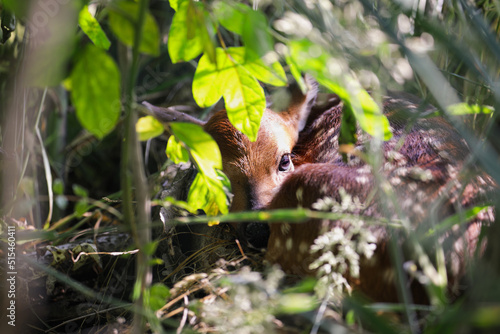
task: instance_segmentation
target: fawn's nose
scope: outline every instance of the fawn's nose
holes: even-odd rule
[[[270,229],[268,224],[263,222],[249,222],[245,223],[241,223],[238,229],[238,236],[243,245],[248,248],[252,249],[263,250],[267,248],[268,241],[270,234]]]

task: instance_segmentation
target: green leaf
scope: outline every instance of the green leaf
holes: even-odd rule
[[[249,59],[260,58],[262,57],[274,49],[274,44],[268,29],[268,23],[264,14],[258,11],[251,10],[246,16],[243,27],[242,40],[247,49],[246,58]]]
[[[118,2],[119,10],[111,10],[109,16],[109,23],[113,32],[123,44],[131,47],[134,43],[134,39],[137,28],[137,23],[139,12],[139,4],[134,2]],[[142,29],[142,39],[139,48],[140,52],[154,56],[158,56],[160,53],[160,37],[158,25],[151,13],[147,12]]]
[[[303,39],[296,41],[292,41],[289,46],[292,63],[296,64],[297,70],[310,73],[317,79],[319,83],[338,95],[343,101],[352,111],[361,128],[370,135],[385,140],[389,140],[392,136],[388,120],[382,112],[379,107],[367,92],[361,87],[359,83],[346,73],[339,70],[337,74],[332,68],[332,64],[336,61],[325,49],[309,40]]]
[[[143,252],[148,255],[152,256],[155,252],[158,246],[159,242],[157,239],[156,241],[152,241],[145,244],[141,250]]]
[[[475,114],[489,114],[493,112],[494,112],[494,108],[490,106],[479,105],[477,104],[472,105],[465,103],[460,103],[448,106],[447,111],[452,115],[458,116],[462,115]]]
[[[219,212],[225,215],[228,211],[226,195],[222,186],[222,184],[219,180],[211,178],[204,174],[199,172],[196,176],[190,188],[187,201],[190,207],[203,209],[207,216],[216,216]]]
[[[76,214],[78,217],[82,217],[90,208],[90,204],[89,206],[88,201],[86,198],[80,200],[75,204],[75,208],[74,210]]]
[[[239,35],[243,35],[244,31],[244,26],[247,19],[247,15],[253,10],[246,5],[239,3],[230,3],[223,1],[219,1],[214,5],[214,9],[213,11],[215,16],[221,25],[228,30]]]
[[[262,116],[266,107],[266,102],[263,89],[253,75],[241,65],[230,61],[230,66],[228,67],[227,80],[222,90],[228,117],[231,122],[234,126],[248,137],[251,142],[256,140]]]
[[[470,208],[462,212],[459,212],[453,215],[448,217],[435,226],[434,226],[426,232],[425,237],[429,237],[433,236],[436,237],[440,237],[444,233],[450,231],[453,227],[468,223],[477,216],[480,212],[489,208],[491,206],[485,205],[483,206],[478,206]]]
[[[87,198],[88,196],[88,191],[84,188],[76,184],[73,184],[72,187],[73,191],[75,195],[83,198]]]
[[[204,8],[202,3],[196,2],[189,0],[182,0],[179,4],[178,10],[174,16],[170,28],[167,46],[172,63],[177,63],[183,61],[188,61],[197,58],[204,50],[211,60],[215,62],[215,47],[212,38],[213,32],[210,25],[208,14]]]
[[[162,134],[164,130],[163,126],[157,119],[152,116],[146,116],[138,119],[136,126],[136,131],[139,137],[139,141],[145,141],[158,136]]]
[[[58,195],[62,195],[64,191],[64,184],[62,180],[58,178],[56,179],[55,179],[52,186],[53,190],[54,193]]]
[[[317,300],[312,296],[308,294],[302,293],[292,293],[288,294],[280,295],[278,309],[278,313],[291,314],[302,313],[314,310],[318,305]]]
[[[103,137],[111,131],[115,126],[119,118],[121,109],[120,98],[120,73],[117,66],[111,57],[101,49],[89,44],[84,50],[78,59],[70,75],[71,83],[71,98],[76,110],[76,115],[83,127],[99,138]]]
[[[166,207],[170,205],[173,205],[177,207],[185,210],[193,214],[195,214],[197,210],[197,208],[192,208],[187,202],[175,199],[175,198],[167,196],[167,197],[163,199],[163,201],[162,205]]]
[[[189,154],[188,152],[177,139],[175,136],[170,136],[168,142],[167,141],[166,153],[169,159],[173,161],[175,163],[187,162],[189,159]]]
[[[262,58],[247,57],[248,49],[247,47],[233,47],[227,49],[232,58],[246,69],[260,81],[266,83],[276,86],[286,86],[287,82],[285,71],[279,62],[277,61],[267,64]]]
[[[224,188],[224,184],[219,175],[222,168],[222,161],[220,152],[216,142],[199,125],[188,123],[171,123],[170,125],[174,136],[186,145],[198,169],[198,173],[190,188],[187,202],[189,207],[198,209],[203,209],[207,215],[217,215],[219,212],[224,213],[228,212],[227,200]]]
[[[168,287],[161,283],[156,283],[151,286],[150,291],[150,305],[149,305],[153,311],[157,311],[158,310],[165,305],[167,299],[170,295],[170,291]]]
[[[169,0],[169,3],[172,9],[174,9],[176,12],[178,9],[178,4],[180,0]]]
[[[171,123],[170,126],[175,137],[189,147],[189,150],[198,167],[201,172],[212,178],[217,178],[217,174],[214,169],[222,169],[222,158],[217,144],[209,134],[205,132],[201,126],[190,123]]]
[[[205,107],[212,105],[219,100],[221,95],[224,97],[228,117],[232,124],[252,141],[256,140],[261,118],[266,107],[264,91],[252,73],[237,61],[244,61],[242,57],[243,48],[229,48],[225,50],[217,47],[216,52],[216,66],[203,56],[196,71],[193,83],[193,95],[196,101],[200,106]],[[257,64],[253,69],[257,68]]]
[[[211,62],[208,56],[204,54],[199,61],[195,73],[192,86],[193,96],[197,104],[201,107],[205,108],[214,105],[222,96],[222,87],[227,78],[225,77],[226,73],[224,69],[228,60],[227,56],[223,49],[217,47],[216,52],[216,62]]]
[[[111,44],[109,40],[96,19],[89,13],[88,6],[84,6],[79,14],[79,24],[82,30],[90,39],[96,46],[106,50],[108,50]]]
[[[297,65],[293,59],[293,58],[286,54],[285,59],[285,60],[289,67],[290,71],[290,72],[299,86],[304,95],[307,91],[307,86],[301,72],[300,71]]]
[[[211,62],[206,54],[201,57],[196,70],[192,87],[194,99],[200,107],[208,107],[216,103],[222,97],[223,91],[232,85],[231,81],[231,71],[235,66],[235,62],[246,69],[254,76],[261,81],[276,86],[282,86],[286,85],[286,76],[282,66],[277,62],[272,63],[270,67],[264,61],[258,58],[249,61],[245,61],[245,47],[236,47],[234,48],[228,48],[227,52],[221,48],[216,48],[216,62]],[[232,60],[228,57],[228,53],[231,56]]]

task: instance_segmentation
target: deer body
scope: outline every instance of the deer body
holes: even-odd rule
[[[325,103],[316,103],[317,85],[309,79],[310,90],[305,94],[294,91],[288,108],[278,114],[267,108],[264,114],[256,142],[251,142],[230,124],[225,111],[217,112],[204,124],[204,128],[217,142],[221,151],[224,171],[230,180],[234,196],[231,211],[237,211],[301,207],[310,208],[313,203],[327,196],[341,202],[340,188],[366,205],[360,214],[373,217],[399,218],[407,216],[414,229],[428,229],[431,221],[437,221],[474,204],[495,186],[489,176],[476,171],[472,177],[460,174],[464,163],[470,153],[467,145],[453,127],[440,117],[420,118],[417,113],[432,111],[431,105],[424,108],[416,98],[405,94],[395,94],[384,99],[384,113],[388,116],[394,138],[382,144],[383,161],[378,171],[355,156],[348,164],[342,160],[338,144],[342,104],[338,98],[333,97]],[[321,233],[337,227],[348,229],[350,224],[340,221],[311,221],[299,224],[270,224],[269,232],[258,233],[258,248],[267,244],[267,260],[281,265],[285,272],[302,275],[312,273],[309,267],[314,258],[309,251],[310,246]],[[391,263],[386,244],[391,236],[384,224],[366,226],[377,239],[376,257],[361,263],[360,278],[352,278],[352,283],[376,300],[394,300]],[[460,276],[465,270],[465,258],[475,250],[481,223],[493,220],[491,212],[478,216],[462,230],[442,236],[441,242],[448,243],[453,275]],[[368,151],[366,144],[372,140],[368,135],[359,132],[356,152]],[[397,203],[384,201],[387,194],[382,188],[388,185],[393,189]],[[252,237],[244,236],[249,232],[244,225],[239,234],[253,243]]]

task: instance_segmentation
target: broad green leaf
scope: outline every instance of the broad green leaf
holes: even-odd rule
[[[75,205],[74,211],[75,213],[78,217],[81,217],[90,209],[90,205],[88,203],[88,199],[86,198],[79,200]]]
[[[228,211],[226,196],[220,180],[211,178],[204,174],[199,172],[196,176],[190,188],[188,196],[188,203],[191,207],[203,209],[208,216],[213,216],[218,214],[219,212],[223,214],[227,213]]]
[[[111,131],[115,126],[119,118],[121,109],[120,98],[120,73],[117,66],[114,61],[107,53],[91,44],[89,44],[79,57],[70,75],[71,83],[71,98],[76,110],[77,117],[84,128],[99,138],[103,137]]]
[[[180,0],[169,0],[169,3],[172,9],[174,9],[176,12],[178,9],[178,4]]]
[[[242,40],[247,49],[247,51],[245,55],[248,60],[262,57],[274,49],[274,44],[268,29],[268,23],[264,14],[258,11],[252,11],[247,14],[244,22]]]
[[[217,174],[214,169],[222,169],[222,158],[217,144],[209,134],[205,132],[201,126],[189,123],[171,123],[170,126],[175,137],[189,147],[190,152],[198,167],[201,172],[212,178],[217,178]]]
[[[110,10],[109,19],[109,23],[113,32],[124,45],[133,46],[135,34],[137,30],[137,26],[136,22],[139,14],[139,4],[134,2],[119,2],[119,11]],[[160,52],[160,37],[158,25],[151,13],[147,12],[142,29],[142,39],[139,48],[139,52],[155,56],[158,56]]]
[[[226,50],[230,57],[226,64],[225,69],[226,73],[222,91],[229,120],[234,126],[248,137],[251,142],[256,140],[258,131],[263,113],[266,107],[265,95],[263,89],[252,74],[246,68],[235,61],[241,57],[241,48],[230,48]]]
[[[222,92],[225,102],[228,118],[234,126],[248,137],[251,142],[256,140],[262,116],[266,107],[266,102],[263,89],[255,78],[242,66],[233,62],[228,70],[227,79]]]
[[[488,106],[480,105],[476,104],[472,105],[465,103],[458,103],[460,104],[456,104],[448,106],[447,111],[452,115],[461,116],[459,115],[478,114],[489,114],[493,112],[495,108]]]
[[[164,130],[163,126],[157,119],[152,116],[146,116],[138,119],[136,126],[136,131],[139,137],[139,141],[145,141],[158,136],[162,134]]]
[[[193,96],[198,105],[205,108],[214,105],[222,96],[222,89],[223,83],[228,79],[223,76],[227,73],[222,69],[224,69],[228,60],[227,55],[222,48],[216,48],[216,62],[211,62],[208,56],[205,53],[199,60],[195,73],[192,86]]]
[[[216,48],[217,65],[211,64],[208,59],[204,56],[200,59],[200,63],[196,71],[193,86],[193,95],[195,99],[200,106],[208,106],[213,104],[218,101],[221,95],[224,97],[228,118],[235,127],[246,135],[251,141],[255,141],[260,124],[261,119],[266,106],[264,91],[253,75],[244,66],[239,64],[237,60],[242,60],[242,48],[230,48],[226,51],[220,48]]]
[[[79,24],[82,30],[90,39],[96,46],[106,50],[108,50],[111,44],[109,40],[96,19],[91,15],[88,9],[88,6],[84,6],[79,14]]]
[[[173,161],[175,163],[187,162],[189,159],[189,153],[176,138],[175,136],[170,136],[169,140],[168,140],[166,149],[166,153],[169,159]]]
[[[211,37],[213,34],[208,17],[208,14],[201,3],[190,0],[180,0],[177,11],[173,18],[170,28],[167,46],[172,63],[177,63],[183,61],[188,61],[194,59],[204,51],[212,61],[215,61],[215,47]]]
[[[246,5],[239,3],[230,3],[223,1],[218,1],[214,6],[214,13],[217,19],[222,26],[228,30],[239,35],[243,35],[244,31],[244,25],[247,19],[248,14],[253,11],[251,8]]]
[[[246,56],[248,49],[247,47],[233,47],[227,49],[228,52],[234,60],[246,69],[260,81],[266,83],[276,86],[286,86],[287,82],[285,71],[277,60],[269,65],[261,58],[249,57]]]
[[[334,64],[335,60],[325,49],[309,40],[304,39],[290,42],[290,54],[293,63],[297,65],[297,69],[303,72],[309,72],[317,79],[319,83],[338,95],[343,101],[352,111],[361,128],[370,135],[385,140],[389,140],[392,136],[388,120],[375,102],[365,90],[361,87],[359,83],[346,73],[337,73]]]
[[[196,70],[192,86],[194,99],[200,107],[208,107],[216,103],[221,97],[225,89],[233,84],[230,82],[235,63],[241,65],[260,81],[277,86],[282,86],[286,85],[286,75],[281,65],[277,61],[269,66],[262,60],[257,58],[250,61],[245,61],[245,47],[235,47],[233,48],[228,48],[227,52],[221,48],[216,48],[216,63],[211,62],[205,54],[201,57]],[[228,53],[231,58],[228,57]]]
[[[177,140],[182,142],[187,146],[192,157],[198,168],[198,173],[190,188],[188,196],[188,206],[192,208],[203,209],[207,215],[215,215],[219,213],[227,213],[228,209],[224,185],[219,175],[222,168],[222,161],[220,152],[217,144],[210,135],[203,131],[201,127],[195,124],[187,123],[171,123],[170,125],[173,133]]]

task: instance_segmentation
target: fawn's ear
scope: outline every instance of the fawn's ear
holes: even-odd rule
[[[307,87],[307,91],[303,98],[303,102],[298,104],[300,109],[298,113],[298,130],[299,132],[303,130],[305,126],[310,113],[313,106],[315,104],[319,89],[319,85],[315,79],[307,73],[304,77],[305,82]]]
[[[271,109],[278,112],[288,125],[292,127],[295,132],[298,133],[303,130],[305,126],[312,107],[315,103],[318,92],[319,86],[313,77],[307,74],[303,77],[307,88],[305,95],[296,83],[290,86],[284,98],[285,101],[271,105]]]

